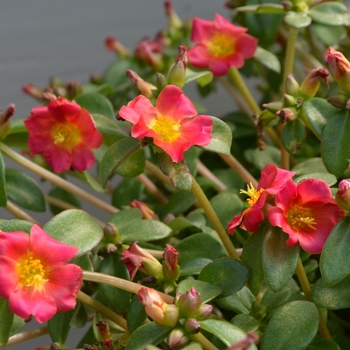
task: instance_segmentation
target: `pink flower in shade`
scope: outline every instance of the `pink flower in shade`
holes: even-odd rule
[[[259,224],[265,219],[263,209],[266,201],[269,195],[274,195],[280,191],[286,184],[288,180],[292,178],[296,173],[285,170],[279,168],[273,164],[267,164],[261,172],[261,177],[256,190],[251,184],[247,186],[247,191],[241,190],[240,192],[248,195],[249,197],[247,200],[249,207],[242,212],[242,214],[235,216],[232,221],[228,225],[228,233],[233,234],[236,227],[240,225],[240,227],[251,232],[257,231]]]
[[[103,137],[97,129],[92,116],[75,102],[71,102],[64,98],[59,97],[50,101],[48,106],[42,106],[33,108],[30,115],[24,122],[30,134],[28,142],[30,151],[34,154],[43,154],[44,158],[56,173],[64,172],[72,168],[81,172],[93,166],[95,162],[95,157],[91,149],[100,147]]]
[[[79,266],[72,264],[66,264],[78,253],[78,248],[61,243],[53,239],[37,225],[33,225],[29,235],[24,232],[0,232],[0,269],[1,273],[0,286],[0,296],[8,300],[10,310],[19,316],[26,319],[32,314],[40,324],[52,318],[58,312],[64,312],[74,309],[76,302],[76,297],[82,285],[82,270]]]
[[[141,95],[136,98],[120,109],[119,116],[123,119],[128,121],[133,124],[131,135],[136,138],[141,139],[148,137],[153,138],[154,144],[164,150],[171,158],[173,162],[181,162],[184,158],[184,152],[194,145],[201,146],[205,146],[209,144],[212,138],[211,133],[213,126],[212,119],[208,116],[203,115],[197,116],[197,112],[190,99],[185,96],[179,87],[172,85],[168,85],[159,93],[155,108],[149,99]]]
[[[281,227],[283,231],[289,235],[287,242],[287,246],[293,246],[299,242],[302,248],[307,252],[313,254],[317,254],[321,253],[325,242],[333,228],[345,215],[344,210],[338,206],[332,196],[331,190],[325,181],[315,179],[306,179],[297,185],[290,180],[281,191],[277,194],[275,199],[276,205],[268,210],[268,218],[271,225]]]
[[[241,68],[244,64],[244,60],[253,57],[257,47],[258,40],[250,35],[245,33],[248,29],[233,24],[220,15],[216,13],[214,21],[210,21],[194,17],[191,38],[191,40],[197,43],[188,53],[189,62],[195,67],[202,68],[208,68],[214,75],[219,76],[225,75],[231,66]]]

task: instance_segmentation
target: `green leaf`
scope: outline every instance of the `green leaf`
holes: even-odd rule
[[[301,182],[303,180],[312,178],[317,179],[323,180],[324,181],[330,186],[331,186],[337,183],[337,179],[333,174],[325,173],[310,173],[310,174],[299,176],[295,178],[294,177],[294,182],[297,183]]]
[[[99,172],[102,187],[105,188],[106,184],[109,179],[114,173],[119,166],[129,157],[142,148],[140,140],[131,137],[127,137],[116,142],[110,147],[104,155],[101,161]]]
[[[306,101],[302,105],[302,109],[305,114],[306,118],[312,129],[320,139],[325,126],[328,122],[339,110],[333,106],[324,99],[316,97]]]
[[[85,308],[83,304],[79,302],[77,302],[76,307],[75,307],[73,316],[69,324],[71,328],[83,328],[86,324],[88,320],[88,316]]]
[[[346,216],[335,226],[327,239],[322,252],[320,262],[320,268],[323,280],[326,286],[330,286],[337,283],[350,274],[350,262],[349,258],[350,254],[350,216]]]
[[[319,318],[318,312],[316,307],[313,303],[305,301],[292,301],[279,308],[273,315],[269,323],[268,324],[262,341],[261,350],[304,350],[317,333]]]
[[[256,60],[268,68],[277,73],[280,73],[281,69],[281,65],[276,55],[275,55],[271,52],[266,50],[261,47],[258,46],[255,52],[254,57]]]
[[[339,345],[335,342],[331,340],[322,339],[318,339],[311,342],[309,346],[305,349],[308,350],[340,350],[340,349]]]
[[[135,221],[139,221],[142,219],[142,215],[141,211],[135,208],[129,208],[127,209],[121,210],[121,211],[111,216],[108,221],[109,222],[113,223],[117,227],[119,231],[121,230],[130,224]]]
[[[180,276],[186,276],[195,274],[199,274],[202,268],[212,261],[221,257],[225,254],[222,245],[218,241],[208,234],[204,233],[198,233],[190,236],[184,239],[175,245],[175,249],[179,252],[178,260],[181,268]]]
[[[128,308],[131,296],[131,293],[119,288],[113,287],[103,283],[99,283],[99,289],[101,294],[104,299],[109,307],[110,307],[118,312],[125,312]],[[108,275],[118,277],[129,281],[129,275],[128,270],[125,264],[121,262],[120,254],[116,254],[105,257],[100,267],[100,272]]]
[[[16,170],[7,168],[5,171],[6,185],[6,190],[8,198],[23,208],[39,212],[44,212],[46,208],[44,197],[40,188],[34,180],[23,172]]]
[[[323,279],[319,279],[313,286],[311,298],[314,303],[320,307],[323,307],[330,310],[336,310],[348,308],[350,307],[350,295],[349,291],[350,287],[350,275],[341,280],[340,282],[329,287],[326,286]]]
[[[258,321],[253,317],[249,315],[245,314],[239,314],[232,318],[231,323],[245,332],[251,332],[258,331],[260,325]]]
[[[86,109],[92,114],[100,114],[110,118],[111,119],[115,119],[115,113],[112,105],[110,101],[106,97],[101,94],[97,93],[87,93],[79,95],[74,99],[81,107]]]
[[[187,210],[192,206],[196,199],[192,192],[174,192],[176,193],[172,194],[167,205],[166,204],[165,210],[163,215],[165,216],[166,214],[171,213],[176,216],[181,214]]]
[[[147,319],[147,315],[144,308],[137,295],[136,294],[132,299],[132,300],[128,308],[126,316],[127,324],[129,331],[132,333],[141,326],[145,321]]]
[[[74,308],[73,310],[66,312],[57,312],[48,322],[48,326],[49,334],[53,342],[57,342],[61,344],[65,344],[67,338],[70,330],[70,322],[72,318],[74,313]]]
[[[263,3],[265,4],[260,4],[243,6],[235,8],[235,11],[240,12],[248,12],[263,13],[284,14],[285,10],[283,6],[279,4],[271,3]]]
[[[59,187],[54,186],[51,190],[50,189],[49,195],[54,198],[65,201],[66,202],[76,207],[76,208],[80,208],[80,202],[77,196]],[[54,205],[50,204],[50,208],[52,213],[56,215],[63,211],[63,209]]]
[[[138,221],[135,221],[130,224],[124,228],[120,229],[120,233],[122,242],[143,241],[141,242],[148,241],[153,241],[165,238],[171,234],[172,230],[168,226],[163,223],[159,221],[153,220],[142,220]]]
[[[299,256],[299,245],[291,247],[287,246],[286,242],[288,238],[287,234],[277,227],[271,227],[266,233],[263,243],[262,257],[262,261],[265,277],[268,284],[273,291],[277,292],[283,288],[293,276]]]
[[[264,273],[262,263],[262,255],[263,243],[267,227],[263,225],[260,225],[258,231],[254,233],[249,237],[244,246],[242,254],[242,261],[250,270],[250,274],[247,282],[253,294],[256,295],[259,293],[262,282],[264,278]]]
[[[320,24],[313,24],[313,29],[318,39],[326,45],[329,46],[336,46],[343,36],[345,36],[346,32],[345,28],[340,26],[332,26]]]
[[[192,185],[192,177],[188,168],[184,161],[178,163],[174,163],[171,159],[167,153],[163,152],[163,153],[158,154],[159,166],[162,172],[168,177],[172,184],[178,191],[182,191],[187,192],[191,191]]]
[[[202,329],[214,335],[218,338],[224,343],[227,348],[232,345],[238,341],[246,338],[246,334],[243,330],[226,321],[220,320],[208,319],[203,321],[199,321],[201,328]],[[255,345],[249,346],[249,350],[255,350],[257,349]]]
[[[206,303],[212,300],[222,293],[222,289],[219,287],[215,285],[202,281],[191,279],[186,279],[182,281],[181,281],[178,286],[176,292],[176,293],[180,293],[183,294],[190,290],[192,286],[200,295],[202,299],[202,303]]]
[[[31,229],[33,225],[33,223],[23,220],[15,219],[11,219],[13,220],[7,220],[3,222],[0,223],[0,230],[7,232],[11,232],[20,231],[25,232],[29,234]]]
[[[290,26],[294,28],[299,29],[307,27],[310,25],[312,20],[310,16],[309,16],[305,13],[301,12],[297,12],[289,11],[284,18],[284,21]]]
[[[324,24],[330,26],[342,26],[344,23],[344,18],[343,14],[347,12],[346,6],[341,3],[331,2],[329,3],[322,3],[312,7],[308,13],[312,20],[318,23]]]
[[[300,149],[306,138],[306,132],[305,127],[301,120],[297,118],[293,121],[287,123],[283,129],[282,134],[282,143],[285,149],[290,153],[294,153]]]
[[[134,200],[140,200],[143,189],[143,186],[137,178],[124,178],[118,185],[115,189],[112,196],[112,205],[120,209],[124,206],[128,205]]]
[[[337,178],[340,177],[347,167],[349,163],[350,153],[350,116],[349,112],[345,110],[340,110],[333,118],[329,120],[323,131],[321,145],[321,152],[322,158],[327,169],[330,173],[334,174]]]
[[[1,152],[0,153],[0,206],[2,207],[6,207],[7,201],[6,185],[5,174],[5,166]]]
[[[93,191],[100,193],[106,193],[109,191],[107,190],[102,188],[101,184],[87,171],[85,171],[83,172],[78,174],[78,176],[82,178],[89,186]]]
[[[164,340],[171,331],[171,328],[165,328],[158,325],[154,322],[151,322],[140,327],[132,334],[127,343],[125,350],[144,350],[146,345],[150,344],[155,345],[159,344],[163,340]]]
[[[215,300],[216,304],[221,308],[228,310],[232,310],[238,314],[249,314],[253,304],[255,300],[254,296],[248,288],[244,286],[241,290],[227,297],[221,298]]]
[[[213,78],[213,73],[209,71],[201,71],[197,72],[193,71],[188,68],[186,69],[186,73],[185,84],[186,84],[194,80],[196,80],[199,85],[202,86],[208,85],[212,80]]]
[[[199,280],[205,281],[218,286],[223,289],[222,297],[228,296],[242,289],[246,282],[248,278],[249,273],[249,269],[241,263],[234,259],[226,257],[216,260],[210,263],[203,268],[198,277]],[[228,275],[231,278],[227,278]]]
[[[8,342],[8,338],[10,337],[12,325],[14,320],[14,316],[13,312],[11,312],[8,306],[8,301],[0,296],[0,343],[2,346],[6,346]]]
[[[264,150],[260,150],[257,148],[253,151],[252,158],[251,162],[252,161],[255,166],[260,170],[264,168],[266,164],[272,163],[278,166],[279,166],[280,158],[280,151],[278,148],[271,146],[267,146]]]
[[[103,231],[100,225],[92,219],[90,215],[81,210],[71,209],[62,212],[54,217],[48,222],[45,224],[43,228],[50,236],[59,241],[79,248],[78,256],[82,255],[97,246],[103,237]]]
[[[232,140],[232,133],[230,127],[223,121],[216,117],[208,116],[212,119],[213,125],[213,129],[211,133],[212,137],[211,142],[206,146],[201,147],[207,150],[224,154],[230,156],[230,151]]]
[[[309,158],[306,160],[296,165],[292,168],[292,171],[296,172],[296,176],[301,176],[310,174],[315,172],[318,173],[328,173],[327,169],[326,169],[322,160],[323,159],[319,157],[315,158],[317,157],[313,158]]]
[[[138,68],[134,61],[133,61],[129,59],[118,59],[117,61],[112,63],[106,70],[104,73],[103,80],[104,83],[108,83],[113,85],[113,86],[117,87],[122,84],[128,82],[128,78],[126,76],[126,71],[129,69],[136,70],[137,72]]]

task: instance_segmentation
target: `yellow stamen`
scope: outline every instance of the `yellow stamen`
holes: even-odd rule
[[[28,287],[34,287],[35,289],[40,288],[48,281],[45,277],[45,270],[42,264],[40,259],[35,259],[32,257],[23,260],[18,264],[17,269],[19,277],[19,281],[23,286]]]
[[[250,207],[254,205],[258,200],[262,192],[264,192],[264,189],[262,188],[258,190],[256,190],[252,184],[253,183],[251,183],[247,185],[247,191],[243,190],[240,190],[240,193],[243,193],[248,195],[250,197],[246,200]]]
[[[287,217],[288,222],[293,228],[298,229],[302,229],[306,227],[310,228],[315,230],[316,229],[315,225],[316,225],[315,219],[312,216],[311,210],[301,206],[302,205],[295,205],[290,208]]]
[[[61,145],[65,147],[70,146],[70,147],[74,146],[78,143],[79,139],[79,132],[76,127],[68,123],[66,123],[56,124],[52,131],[52,134],[54,139],[54,143],[57,145]]]
[[[225,57],[233,53],[234,51],[234,42],[232,38],[224,34],[220,33],[216,33],[212,38],[208,46],[209,52],[210,52],[212,56],[219,57]]]
[[[150,127],[153,130],[161,137],[164,141],[173,142],[177,140],[181,134],[180,130],[181,126],[181,121],[179,120],[175,120],[169,117],[161,116],[163,115],[158,115],[153,123]]]

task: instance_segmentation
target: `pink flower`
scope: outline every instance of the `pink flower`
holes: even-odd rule
[[[233,234],[236,227],[240,225],[240,227],[251,232],[257,231],[259,225],[264,219],[264,214],[263,209],[268,195],[274,195],[284,187],[288,180],[294,176],[295,172],[292,172],[285,170],[279,168],[273,164],[267,164],[261,172],[261,177],[256,190],[251,184],[247,186],[247,191],[241,190],[240,192],[248,195],[249,197],[247,200],[249,208],[244,210],[241,215],[235,216],[232,221],[228,225],[228,233]]]
[[[216,13],[214,21],[210,21],[194,17],[192,31],[191,40],[198,44],[188,51],[188,57],[190,62],[194,67],[203,68],[208,68],[214,75],[219,76],[225,75],[231,66],[241,68],[244,64],[244,60],[253,56],[257,47],[258,40],[250,35],[246,34],[247,28],[237,26],[233,24],[220,15]]]
[[[33,108],[30,115],[24,122],[30,134],[28,142],[30,151],[34,154],[43,154],[44,158],[56,173],[64,172],[72,168],[81,172],[93,166],[95,162],[95,157],[91,149],[100,147],[103,137],[97,129],[92,116],[75,102],[71,102],[61,97],[50,101],[48,106],[42,106]]]
[[[297,185],[291,181],[288,181],[285,187],[275,197],[276,205],[268,210],[268,219],[273,226],[281,227],[283,231],[289,235],[287,242],[287,246],[293,246],[299,242],[302,248],[307,252],[313,254],[317,254],[321,253],[325,242],[333,228],[345,215],[344,210],[338,206],[332,196],[331,190],[325,181],[315,179],[306,179]]]
[[[78,248],[61,243],[53,239],[37,225],[33,225],[29,235],[24,232],[0,232],[0,269],[1,273],[0,286],[0,296],[9,300],[9,309],[22,318],[27,318],[32,314],[40,324],[50,319],[58,312],[64,312],[74,309],[76,302],[76,297],[82,285],[82,270],[79,266],[72,264],[66,264],[78,253]]]
[[[135,138],[142,139],[146,137],[151,137],[156,145],[165,151],[171,158],[173,162],[181,162],[184,158],[184,152],[194,145],[201,146],[205,146],[209,144],[212,138],[211,133],[213,126],[212,119],[208,116],[203,115],[197,116],[197,112],[192,102],[183,93],[179,87],[172,85],[168,85],[159,93],[155,108],[149,99],[141,95],[137,97],[121,108],[119,115],[122,119],[129,121],[133,124],[131,135]]]

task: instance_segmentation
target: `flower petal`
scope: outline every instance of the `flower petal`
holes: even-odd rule
[[[258,186],[258,190],[262,188],[266,190],[269,194],[275,194],[281,190],[285,185],[287,181],[295,175],[295,172],[291,172],[283,169],[277,168],[277,166],[273,164],[269,164],[264,167],[261,173],[261,175]]]
[[[15,290],[16,287],[19,282],[17,270],[17,263],[16,261],[5,256],[0,256],[0,269],[1,273],[0,284],[0,296],[4,298],[8,299],[13,290]]]
[[[303,205],[304,204],[310,205],[311,201],[317,203],[318,205],[328,203],[331,198],[332,198],[332,194],[328,184],[321,180],[315,179],[307,179],[299,183],[298,188],[298,202]]]
[[[23,256],[27,253],[27,249],[29,245],[30,239],[28,234],[24,232],[16,231],[18,232],[6,232],[0,231],[0,254],[5,256],[16,261],[17,261]]]
[[[253,57],[255,53],[257,47],[258,39],[250,35],[246,34],[241,34],[237,39],[235,43],[235,51],[238,52],[246,59]]]
[[[151,103],[149,99],[142,95],[136,96],[136,98],[129,102],[127,106],[124,106],[120,109],[119,114],[122,118],[134,124],[138,123],[141,116],[144,116],[148,121],[148,116],[155,118],[156,114],[156,109]]]
[[[82,107],[75,102],[73,101],[68,101],[67,99],[60,97],[56,98],[58,99],[52,100],[50,101],[47,107],[49,114],[54,118],[55,122],[65,122],[67,118],[73,118],[79,116]]]
[[[229,234],[233,234],[237,226],[239,226],[241,223],[245,214],[246,210],[244,211],[243,211],[241,215],[234,216],[234,218],[229,222],[227,226],[227,230]]]
[[[293,199],[296,198],[297,194],[297,185],[291,180],[289,180],[282,189],[281,191],[276,194],[275,200],[277,205],[284,211],[288,211],[289,208]]]
[[[211,132],[213,128],[213,123],[210,117],[203,115],[192,118],[187,118],[182,121],[181,126],[181,136],[190,141],[191,145],[204,146],[208,145],[212,138]]]
[[[88,145],[89,148],[99,148],[103,140],[103,136],[97,129],[94,121],[92,117],[86,109],[82,109],[78,120],[76,126],[80,133],[80,142],[83,144]]]
[[[211,58],[209,62],[209,70],[216,76],[221,76],[225,75],[228,71],[230,67],[228,60],[219,59],[212,57]],[[244,65],[243,64],[241,66],[237,66],[235,67],[239,68]]]
[[[182,161],[184,158],[184,152],[188,150],[191,146],[191,142],[180,136],[176,141],[172,142],[165,141],[162,139],[158,137],[159,138],[154,138],[154,144],[161,148],[162,149],[171,157],[172,161],[177,163]]]
[[[72,161],[71,166],[78,171],[81,172],[85,171],[87,169],[91,168],[95,163],[95,157],[92,151],[88,148],[82,145],[77,145],[72,151]]]
[[[207,47],[201,44],[199,44],[189,50],[187,54],[188,56],[189,62],[190,62],[192,66],[199,68],[205,68],[209,66],[209,62],[211,58],[208,51]]]
[[[242,228],[251,232],[256,232],[258,229],[259,224],[265,219],[262,210],[254,209],[255,208],[250,208],[250,210],[245,214],[243,222],[241,226]]]
[[[192,41],[200,43],[210,41],[215,32],[214,29],[214,22],[212,21],[206,20],[196,17],[195,17],[192,22],[192,26],[191,39]]]
[[[71,152],[66,148],[60,147],[56,145],[53,142],[46,147],[44,152],[43,154],[44,158],[46,161],[52,168],[54,172],[59,173],[67,171],[71,167],[72,157]]]

